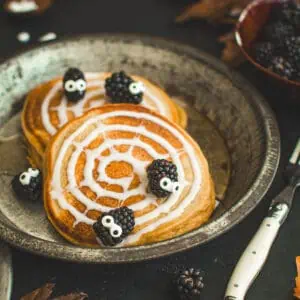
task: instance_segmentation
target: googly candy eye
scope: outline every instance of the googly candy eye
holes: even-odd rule
[[[30,168],[29,167],[28,172],[31,177],[37,177],[39,175],[40,171],[38,169],[34,168]]]
[[[170,192],[172,192],[172,189],[173,185],[171,179],[167,177],[163,177],[160,181],[160,187],[164,190]]]
[[[179,191],[180,187],[180,184],[177,182],[173,182],[172,186],[173,184],[172,191],[175,192]]]
[[[105,216],[101,219],[103,220],[101,221],[103,226],[107,228],[111,228],[114,224],[114,220],[112,216]]]
[[[106,214],[99,217],[93,225],[93,229],[96,235],[98,241],[101,245],[106,246],[114,246],[120,243],[134,230],[135,224],[135,218],[133,210],[125,206],[120,207],[110,211]],[[113,221],[115,219],[118,223],[112,222],[113,225],[108,229],[103,226],[103,219],[106,221],[105,217],[113,217]]]
[[[140,82],[140,88],[142,91],[143,92],[147,91],[146,90],[146,85],[145,87],[144,83]]]
[[[141,82],[134,82],[129,85],[129,90],[131,94],[136,95],[145,91],[145,88],[143,83]]]
[[[137,82],[139,91],[141,92],[145,92],[146,89],[144,84],[141,82]]]
[[[82,92],[86,90],[87,86],[86,81],[82,79],[78,79],[76,82],[76,86],[78,91]]]
[[[28,172],[24,172],[20,174],[19,179],[20,183],[23,185],[29,185],[30,183],[31,176],[30,175]]]
[[[77,90],[77,86],[75,81],[73,80],[69,80],[65,82],[64,87],[67,92],[75,92]]]
[[[122,233],[123,233],[122,229],[119,225],[115,224],[113,224],[113,225],[110,229],[110,234],[113,238],[117,238],[121,237]]]

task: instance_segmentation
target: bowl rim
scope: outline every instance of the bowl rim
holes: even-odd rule
[[[206,53],[191,46],[163,38],[144,35],[100,33],[96,34],[76,35],[40,46],[31,48],[31,50],[20,52],[23,54],[15,55],[0,65],[0,74],[17,59],[23,56],[30,56],[41,50],[60,48],[69,43],[91,42],[97,39],[101,40],[124,41],[132,43],[142,43],[146,45],[158,47],[186,55],[196,60],[204,61],[209,66],[231,79],[235,85],[250,95],[249,100],[253,108],[260,116],[266,139],[266,151],[260,171],[252,185],[244,196],[218,219],[184,235],[168,240],[148,245],[124,248],[110,248],[94,249],[81,247],[68,244],[62,244],[32,236],[7,223],[0,219],[0,237],[14,246],[38,255],[69,261],[83,263],[119,263],[143,261],[160,257],[183,251],[208,242],[227,232],[240,222],[255,208],[265,195],[274,179],[278,167],[280,156],[280,135],[275,116],[268,104],[257,90],[240,75],[233,71],[219,60]]]
[[[4,242],[0,241],[0,275],[2,278],[2,280],[0,280],[0,296],[5,298],[3,298],[3,300],[7,300],[11,299],[13,282],[13,276],[12,261],[11,252],[8,246]]]
[[[276,2],[279,3],[289,2],[291,0],[256,0],[248,4],[248,5],[242,12],[236,24],[234,32],[236,42],[246,59],[251,63],[258,69],[268,75],[278,80],[294,86],[300,87],[300,81],[295,81],[287,79],[273,72],[267,68],[257,62],[256,61],[249,53],[245,48],[243,44],[243,40],[241,35],[240,32],[242,25],[244,21],[251,12],[254,9],[258,6],[262,5],[262,3],[269,3],[271,4]]]

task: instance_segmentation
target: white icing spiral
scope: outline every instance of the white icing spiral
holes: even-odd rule
[[[43,125],[46,130],[49,134],[53,135],[57,132],[57,127],[59,128],[66,124],[69,121],[68,116],[68,112],[72,112],[75,117],[81,116],[87,111],[93,108],[100,107],[106,103],[105,96],[105,90],[104,86],[105,82],[98,79],[99,74],[95,73],[89,73],[85,74],[87,81],[87,88],[94,88],[91,90],[86,92],[84,99],[80,100],[78,103],[74,103],[70,106],[67,99],[63,96],[58,106],[52,107],[50,105],[53,98],[57,95],[59,91],[63,89],[62,82],[57,82],[51,89],[46,96],[42,103],[41,110],[41,117]],[[154,92],[153,92],[147,88],[144,91],[145,97],[149,97],[155,105],[155,108],[144,100],[141,105],[155,110],[161,114],[166,116],[167,114],[166,108],[160,99],[156,97]],[[55,126],[52,124],[49,113],[50,109],[52,111],[56,111],[58,115],[59,124]],[[89,102],[92,98],[96,98],[91,102]],[[88,102],[89,106],[86,107]]]
[[[131,196],[144,195],[144,199],[137,203],[127,206],[136,212],[152,204],[156,204],[156,208],[135,219],[137,226],[150,221],[150,224],[126,238],[121,245],[137,242],[143,234],[153,231],[162,224],[166,223],[180,216],[194,199],[201,189],[202,177],[202,171],[200,165],[196,163],[197,159],[194,148],[179,131],[160,118],[147,113],[128,111],[114,111],[92,117],[79,127],[63,142],[55,162],[51,182],[51,198],[56,200],[61,208],[69,211],[75,218],[74,226],[81,222],[92,225],[95,221],[87,216],[88,211],[93,210],[101,212],[107,212],[114,208],[92,201],[79,189],[85,185],[99,197],[109,197],[118,200],[120,205]],[[147,193],[147,177],[146,168],[150,162],[137,159],[132,152],[136,146],[141,148],[149,154],[153,159],[170,158],[177,167],[178,171],[178,180],[180,184],[178,191],[172,193],[166,202],[157,205],[155,196]],[[169,131],[181,144],[180,149],[175,147],[167,140],[143,126],[143,122],[138,126],[119,124],[105,124],[103,121],[113,117],[121,117],[121,116],[150,121]],[[134,175],[117,179],[109,177],[106,173],[106,168],[110,163],[122,161],[131,165],[133,169],[132,174],[138,175],[141,183],[134,189],[128,189]],[[83,173],[83,180],[78,186],[75,176],[75,169],[81,152],[86,152],[86,160]],[[68,160],[67,173],[68,186],[63,187],[61,180],[61,167],[69,148],[76,146]],[[187,155],[192,169],[193,177],[192,182],[186,182],[184,170],[180,157],[183,153]],[[85,212],[80,212],[67,201],[64,194],[65,190],[71,194],[86,207]],[[109,139],[106,134],[112,131],[136,133],[136,138]],[[162,155],[149,144],[143,141],[140,137],[145,137],[159,144],[167,151],[168,155]],[[101,181],[111,184],[117,184],[124,189],[121,193],[104,189],[97,183]],[[84,149],[99,136],[103,136],[104,140],[99,146],[93,149]],[[79,137],[91,125],[95,128],[78,143]],[[129,145],[128,152],[119,152],[115,147],[121,145]],[[183,190],[189,184],[189,194],[181,201],[180,196]],[[99,178],[95,179],[93,172],[97,161]],[[107,149],[111,150],[109,155],[100,155]],[[157,219],[163,213],[167,214]]]

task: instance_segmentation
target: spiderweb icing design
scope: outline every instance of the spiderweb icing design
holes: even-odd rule
[[[200,165],[196,163],[197,157],[193,147],[180,131],[173,127],[163,120],[151,114],[124,110],[104,113],[90,118],[78,128],[63,142],[55,162],[51,182],[51,197],[63,209],[68,211],[75,219],[74,226],[82,222],[91,225],[96,221],[88,216],[88,212],[92,210],[100,212],[106,212],[114,208],[92,200],[82,191],[82,187],[88,187],[98,197],[108,197],[116,200],[120,207],[129,197],[142,195],[144,199],[127,206],[136,212],[144,209],[154,204],[154,208],[136,217],[136,225],[147,224],[140,230],[135,232],[125,239],[121,245],[135,242],[145,233],[153,231],[159,226],[180,216],[188,205],[193,201],[201,189],[202,177],[202,170]],[[180,189],[169,197],[167,201],[158,204],[154,195],[147,193],[147,179],[146,168],[152,160],[141,160],[134,156],[133,152],[135,147],[142,149],[153,159],[163,158],[171,159],[178,169],[178,180],[180,184]],[[112,178],[107,175],[106,169],[112,162],[124,162],[133,167],[132,174],[121,178]],[[146,127],[142,122],[146,121],[156,124],[174,136],[180,145],[175,147],[171,142]],[[115,117],[124,117],[139,120],[139,125],[117,124],[106,121]],[[76,166],[81,154],[85,153],[85,163],[83,167],[83,178],[79,183],[76,179]],[[86,208],[82,213],[66,200],[66,193],[70,193]],[[188,180],[191,176],[186,176],[181,157],[183,153],[189,160],[192,170],[192,180]],[[61,181],[62,164],[68,154],[66,173],[68,184],[64,186]],[[105,182],[109,184],[115,184],[121,187],[122,192],[112,191],[101,186],[98,182]],[[124,133],[130,133],[135,138],[111,138],[109,134],[113,132]],[[162,154],[144,139],[153,141],[164,149],[166,154]],[[133,174],[137,175],[140,181],[139,185],[133,189],[129,188],[133,178]],[[90,150],[88,146],[99,137],[104,138],[100,144]],[[182,191],[188,186],[189,188],[188,194],[182,199],[180,198]],[[126,145],[128,149],[124,153],[117,150],[120,145]],[[87,135],[85,131],[89,128],[93,128]],[[97,176],[93,173],[96,168]]]
[[[86,79],[88,80],[87,84],[87,88],[93,90],[87,90],[85,97],[80,101],[69,106],[67,99],[63,96],[59,104],[51,107],[51,102],[54,97],[63,89],[62,82],[57,82],[51,89],[47,94],[42,104],[41,111],[42,122],[44,127],[49,134],[54,135],[59,128],[66,124],[69,120],[68,116],[68,112],[72,112],[75,117],[81,116],[87,111],[93,108],[100,107],[106,103],[105,96],[105,91],[104,86],[105,82],[100,80],[97,77],[97,73],[86,73]],[[153,104],[151,104],[143,99],[141,105],[157,111],[162,115],[166,115],[166,109],[159,98],[157,98],[151,88],[146,87],[145,94],[145,98],[150,98]],[[54,110],[57,114],[59,123],[55,126],[51,121],[49,112]]]

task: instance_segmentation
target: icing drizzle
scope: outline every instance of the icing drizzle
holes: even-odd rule
[[[75,218],[74,226],[81,222],[92,225],[96,222],[87,216],[88,210],[95,210],[101,212],[107,212],[114,208],[92,201],[79,189],[85,185],[99,197],[110,197],[119,201],[119,207],[128,198],[135,195],[143,195],[144,199],[134,204],[127,206],[134,211],[138,211],[152,204],[156,204],[156,207],[143,215],[136,217],[136,225],[147,224],[144,228],[128,236],[119,246],[138,241],[143,234],[153,231],[159,226],[180,216],[188,205],[193,201],[201,189],[202,177],[201,167],[195,162],[197,158],[193,147],[179,131],[161,119],[146,113],[138,113],[131,111],[114,111],[90,118],[66,139],[61,147],[55,163],[51,183],[51,193],[52,199],[57,201],[61,208],[69,211]],[[147,193],[146,167],[151,161],[141,161],[133,156],[133,150],[136,146],[141,148],[149,154],[153,159],[164,158],[170,158],[176,165],[178,169],[178,180],[180,184],[178,191],[172,193],[168,200],[158,205],[154,195]],[[152,122],[169,131],[181,144],[180,148],[175,147],[165,139],[143,126],[143,122],[138,126],[133,126],[122,124],[107,124],[103,122],[110,118],[124,116]],[[138,175],[141,183],[134,189],[128,189],[133,177],[125,177],[117,179],[111,178],[107,175],[105,169],[110,163],[117,161],[123,161],[133,166],[133,173]],[[67,174],[68,185],[64,188],[61,181],[61,166],[70,147],[75,147],[68,161]],[[78,160],[83,151],[86,155],[86,160],[83,172],[83,180],[78,184],[75,177],[75,169]],[[191,183],[186,180],[181,158],[181,154],[186,154],[192,167],[193,177]],[[79,212],[65,199],[65,192],[71,193],[86,207],[85,212]],[[130,138],[111,139],[107,137],[107,132],[116,131],[128,132],[136,134],[135,138]],[[145,137],[159,144],[169,153],[161,156],[149,143],[144,142],[140,137]],[[104,189],[99,185],[100,181],[121,186],[123,190],[121,193]],[[105,140],[97,147],[93,149],[84,149],[101,134]],[[91,125],[95,128],[79,142],[79,136]],[[120,145],[129,145],[127,152],[120,152],[115,148]],[[180,197],[187,184],[190,192],[181,201]],[[98,179],[94,178],[93,170],[98,162]],[[109,155],[100,155],[107,149],[111,150]]]
[[[91,90],[87,90],[85,97],[80,101],[69,106],[69,102],[67,100],[65,96],[63,96],[58,106],[51,107],[50,105],[52,100],[59,92],[63,87],[61,82],[57,82],[51,89],[46,96],[42,104],[41,109],[41,117],[43,125],[45,129],[50,135],[54,135],[56,133],[57,129],[61,127],[69,121],[68,116],[68,112],[72,112],[76,118],[77,117],[83,115],[86,111],[103,105],[106,103],[105,96],[105,91],[104,86],[105,82],[97,79],[97,73],[86,73],[87,84],[87,88],[94,88]],[[156,97],[155,93],[148,88],[146,88],[145,92],[145,98],[149,97],[156,107],[154,107],[145,100],[140,104],[151,109],[157,110],[161,114],[167,116],[166,108],[160,99]],[[57,112],[59,122],[57,127],[51,122],[49,113],[49,109]],[[90,106],[86,107],[88,102]],[[96,100],[89,101],[94,98]]]

